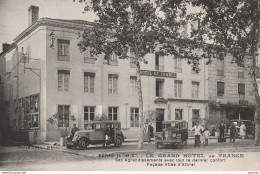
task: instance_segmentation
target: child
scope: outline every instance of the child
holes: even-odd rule
[[[203,135],[204,133],[205,143],[205,144],[203,145],[208,146],[208,141],[210,134],[209,130],[206,128],[205,129]]]

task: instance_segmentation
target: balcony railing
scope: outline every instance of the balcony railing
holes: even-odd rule
[[[224,76],[224,70],[217,70],[217,76]]]
[[[116,60],[109,60],[109,63],[107,64],[114,66],[118,66],[118,61]]]
[[[178,67],[174,67],[174,72],[178,73],[182,73],[182,68]]]
[[[91,57],[84,57],[84,63],[93,64],[95,64],[96,59]]]
[[[58,55],[58,61],[68,61],[69,63],[70,60],[70,56],[68,55]]]

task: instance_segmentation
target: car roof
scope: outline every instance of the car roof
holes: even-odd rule
[[[169,121],[164,121],[161,123],[167,123],[165,124],[169,123],[173,123],[186,122],[185,120],[167,120]]]
[[[112,121],[108,120],[110,121],[93,121],[85,124],[90,124],[103,123],[121,123],[118,121]]]
[[[251,122],[251,120],[242,120],[234,119],[229,121],[242,121],[240,122],[244,121],[248,121]]]

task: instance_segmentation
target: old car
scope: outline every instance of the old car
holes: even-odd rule
[[[121,146],[124,140],[124,136],[121,130],[121,123],[116,121],[95,121],[89,123],[85,125],[85,130],[81,130],[76,132],[72,140],[67,139],[66,144],[67,148],[70,148],[77,147],[81,149],[85,149],[90,145],[101,144],[105,145],[114,144],[114,146]]]
[[[186,121],[182,120],[176,120],[174,121],[164,121],[162,122],[163,128],[163,132],[156,135],[156,143],[157,149],[161,147],[168,147],[173,148],[175,147],[180,148],[185,144],[187,144],[188,134],[188,124]]]
[[[254,132],[252,124],[253,124],[251,120],[245,120],[233,119],[235,120],[230,120],[231,123],[235,123],[233,124],[235,125],[237,130],[237,135],[236,135],[238,138],[240,130],[240,126],[242,122],[245,124],[246,128],[246,136],[251,135],[252,135],[253,131]]]

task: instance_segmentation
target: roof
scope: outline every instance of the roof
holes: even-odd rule
[[[93,23],[88,21],[75,19],[75,20],[58,19],[46,18],[40,18],[32,25],[27,28],[21,33],[16,37],[15,37],[14,41],[6,50],[1,53],[0,52],[0,56],[2,56],[10,51],[14,48],[15,48],[15,44],[17,43],[24,38],[29,35],[29,34],[40,26],[52,26],[64,28],[69,28],[79,30],[83,30],[88,27],[94,24]]]
[[[82,20],[77,20],[79,19],[74,20],[60,19],[46,18],[42,18],[40,19],[45,19],[54,20],[58,22],[65,22],[77,24],[84,25],[92,25],[93,23],[88,21]]]

